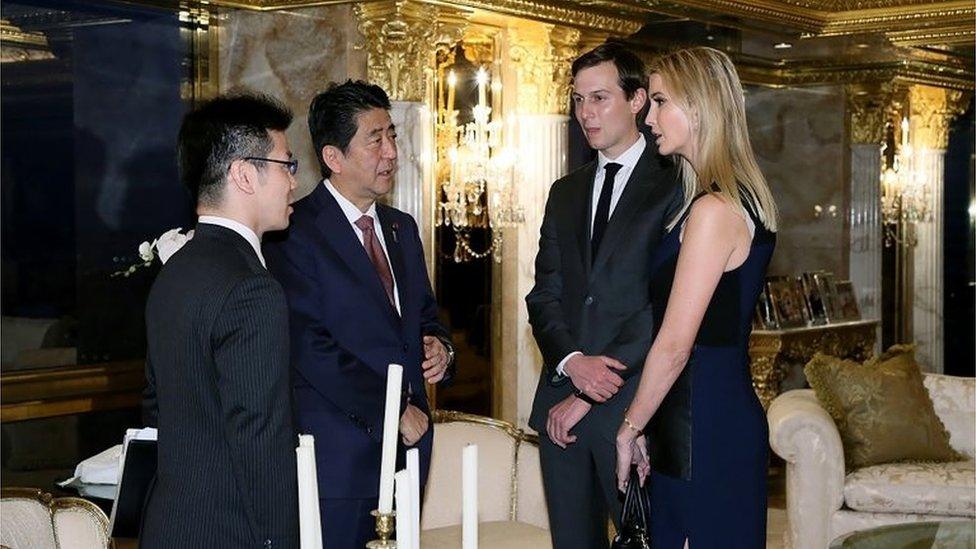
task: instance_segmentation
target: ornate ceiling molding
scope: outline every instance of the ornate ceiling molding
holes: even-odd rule
[[[735,62],[744,83],[775,87],[793,87],[818,85],[890,82],[903,85],[922,84],[960,91],[972,91],[974,78],[973,68],[958,64],[949,64],[917,59],[869,63],[852,60],[829,61],[798,61],[770,62],[761,59],[736,56]]]

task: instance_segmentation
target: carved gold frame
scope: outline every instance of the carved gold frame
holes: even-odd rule
[[[36,488],[11,487],[0,490],[0,499],[23,499],[36,502],[47,508],[56,543],[60,546],[61,544],[57,542],[57,537],[53,522],[55,513],[60,510],[79,509],[93,518],[97,524],[99,530],[109,542],[109,547],[114,548],[116,545],[109,532],[109,519],[101,509],[91,502],[82,498],[69,496],[65,497],[54,497],[49,493]]]
[[[513,462],[510,474],[510,481],[511,497],[509,511],[509,521],[516,521],[518,506],[518,462],[519,454],[522,443],[528,443],[538,447],[539,441],[538,435],[526,432],[509,422],[493,418],[449,410],[433,410],[432,415],[435,423],[443,423],[460,422],[481,425],[502,431],[514,439],[514,447]]]

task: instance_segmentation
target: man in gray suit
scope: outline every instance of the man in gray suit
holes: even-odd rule
[[[552,184],[543,220],[533,288],[526,298],[530,322],[545,363],[538,385],[529,424],[540,433],[540,457],[554,549],[591,549],[608,546],[607,515],[618,521],[620,505],[616,489],[614,437],[638,384],[643,362],[650,347],[653,319],[650,307],[651,258],[669,220],[682,205],[676,170],[638,130],[637,120],[647,101],[644,65],[633,53],[616,44],[604,44],[578,58],[572,65],[574,112],[590,146],[599,152],[596,159]]]
[[[290,406],[288,314],[284,291],[266,269],[259,242],[263,233],[288,227],[297,166],[284,133],[292,119],[291,113],[270,98],[251,96],[217,98],[185,116],[179,135],[180,175],[194,197],[199,218],[193,239],[169,259],[153,283],[146,310],[148,340],[144,410],[147,423],[158,428],[158,468],[144,508],[140,547],[262,548],[298,546],[296,443]]]

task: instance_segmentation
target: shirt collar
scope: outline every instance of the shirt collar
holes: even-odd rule
[[[335,187],[327,177],[323,182],[324,185],[334,197],[350,223],[355,224],[364,214],[358,207],[341,194]],[[374,219],[374,222],[378,222],[375,201],[365,213]]]
[[[241,223],[232,219],[224,217],[209,215],[200,215],[197,223],[202,223],[220,226],[232,230],[241,236],[251,245],[262,265],[266,267],[265,260],[261,251],[260,239],[252,229]]]
[[[642,155],[646,145],[646,140],[642,133],[638,132],[638,138],[632,146],[630,147],[616,159],[609,159],[602,151],[598,152],[598,169],[602,171],[607,163],[613,162],[621,165],[623,169],[633,169]]]

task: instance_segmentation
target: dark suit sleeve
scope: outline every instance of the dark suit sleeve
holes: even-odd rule
[[[375,402],[385,402],[386,380],[354,354],[341,347],[328,329],[322,314],[328,305],[322,302],[318,288],[322,282],[313,274],[311,266],[299,267],[300,259],[315,257],[318,252],[304,245],[299,234],[291,234],[288,243],[266,247],[266,256],[273,273],[282,285],[287,296],[292,350],[292,363],[305,380],[320,394],[339,408],[355,423],[361,426],[377,442],[381,441],[384,409]],[[406,405],[403,399],[401,409]]]
[[[156,392],[155,374],[151,362],[148,349],[145,366],[146,385],[142,394],[143,398],[142,403],[142,418],[143,426],[148,427],[157,427],[158,413],[158,406]]]
[[[535,263],[535,285],[525,298],[533,334],[543,355],[545,367],[551,373],[562,359],[572,352],[580,350],[565,320],[560,301],[563,282],[562,278],[560,254],[555,223],[555,213],[557,198],[557,182],[550,193],[540,231],[539,251]]]
[[[424,268],[425,273],[420,315],[421,333],[425,336],[433,336],[439,339],[448,349],[453,350],[454,346],[449,330],[439,320],[439,309],[426,268],[426,260],[423,253],[423,247],[417,226],[412,217],[407,215],[414,236],[416,253],[415,261]],[[456,359],[448,367],[443,378],[438,384],[446,387],[456,374]]]
[[[288,357],[287,306],[279,285],[270,276],[252,276],[242,280],[230,291],[214,324],[211,337],[221,411],[235,479],[249,520],[259,541],[271,540],[274,547],[292,546],[297,534],[297,486],[295,449],[296,443],[291,421],[290,388]]]

